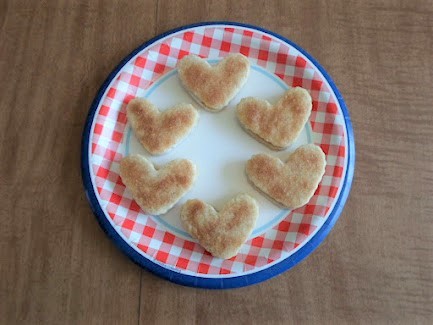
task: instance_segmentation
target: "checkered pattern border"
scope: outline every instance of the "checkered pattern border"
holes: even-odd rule
[[[186,274],[197,274],[208,276],[240,275],[257,271],[288,257],[301,245],[305,244],[318,229],[322,226],[334,204],[343,182],[347,154],[345,145],[346,131],[341,110],[331,89],[316,67],[303,55],[293,47],[263,32],[241,27],[205,26],[176,33],[160,40],[142,51],[124,66],[101,100],[100,107],[95,116],[94,126],[90,141],[91,146],[90,163],[99,202],[106,214],[132,245],[136,246],[146,258],[166,265],[170,268]],[[147,89],[161,76],[175,68],[179,59],[188,54],[193,54],[212,59],[220,58],[237,51],[248,57],[251,63],[262,67],[275,74],[290,87],[301,86],[309,91],[313,99],[313,109],[310,120],[314,142],[321,146],[326,155],[327,165],[323,179],[308,205],[292,211],[278,225],[244,244],[239,254],[228,260],[215,259],[197,243],[177,237],[155,222],[151,217],[144,215],[123,184],[118,172],[119,162],[122,158],[121,145],[126,129],[125,105],[134,97],[139,89]]]

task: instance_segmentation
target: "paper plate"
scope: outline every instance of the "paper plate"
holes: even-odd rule
[[[330,77],[318,63],[299,46],[277,34],[254,26],[228,22],[212,22],[185,26],[161,35],[145,43],[125,58],[112,72],[102,86],[92,104],[84,130],[82,146],[82,172],[85,189],[92,208],[101,226],[126,255],[141,266],[171,281],[185,285],[210,288],[230,288],[250,285],[270,278],[293,267],[314,250],[330,231],[342,210],[350,189],[354,168],[354,141],[349,115],[342,97]],[[309,204],[295,210],[282,210],[252,188],[248,182],[244,171],[246,162],[253,154],[266,152],[285,160],[298,145],[315,142],[326,154],[327,165],[325,175]],[[179,221],[180,206],[188,199],[199,198],[219,209],[236,193],[248,193],[259,202],[260,214],[256,227],[236,257],[226,260],[214,258],[184,231]],[[156,166],[177,158],[188,158],[197,165],[199,176],[192,190],[165,215],[155,216],[145,214],[135,202],[119,177],[119,162],[123,157],[136,153],[145,154]],[[313,110],[309,121],[295,143],[285,151],[273,152],[244,132],[236,120],[235,106],[243,97],[256,96],[275,102],[288,88],[300,86],[308,90],[313,100]],[[251,64],[251,73],[245,86],[224,110],[218,113],[211,113],[201,108],[181,87],[175,65],[185,55],[196,54],[214,64],[230,53],[240,53],[247,56]],[[161,156],[150,156],[137,141],[127,121],[125,111],[126,104],[134,97],[146,97],[162,110],[180,102],[191,103],[199,109],[199,123],[190,135],[170,152]]]

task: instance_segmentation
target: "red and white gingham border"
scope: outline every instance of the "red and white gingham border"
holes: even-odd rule
[[[253,29],[221,25],[199,27],[174,33],[154,43],[139,53],[127,63],[113,80],[102,98],[93,122],[89,147],[89,161],[95,193],[102,208],[115,229],[134,249],[147,258],[170,269],[186,274],[208,277],[231,277],[259,271],[283,260],[305,245],[325,222],[337,199],[343,183],[347,161],[347,136],[341,109],[331,87],[317,68],[303,55],[294,48],[271,35]],[[174,69],[179,59],[191,53],[208,58],[219,58],[233,52],[239,52],[247,56],[251,63],[263,67],[283,80],[289,87],[300,86],[309,91],[313,99],[313,109],[310,119],[314,142],[321,146],[326,155],[327,165],[323,179],[310,202],[305,206],[293,211],[276,226],[244,244],[238,255],[228,260],[215,259],[197,243],[177,237],[142,212],[123,185],[118,172],[118,164],[122,156],[121,144],[126,125],[125,105],[142,89],[147,89],[165,73]]]

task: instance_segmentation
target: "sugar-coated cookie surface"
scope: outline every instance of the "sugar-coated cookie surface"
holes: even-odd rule
[[[182,58],[178,64],[178,71],[181,82],[185,89],[199,102],[207,109],[211,111],[218,111],[227,106],[231,99],[233,99],[245,83],[248,77],[250,68],[250,63],[246,57],[239,53],[229,55],[215,65],[211,65],[203,59],[195,55],[189,55]]]
[[[303,206],[310,200],[318,186],[325,172],[326,158],[321,148],[313,144],[302,145],[290,155],[285,163],[275,157],[265,154],[254,155],[246,164],[246,174],[253,185],[272,199],[281,205],[288,208],[297,208]]]
[[[218,212],[210,205],[200,200],[189,200],[182,206],[181,215],[181,222],[186,231],[196,238],[203,247],[215,257],[227,259],[236,255],[243,244],[247,239],[251,233],[255,225],[259,213],[259,209],[255,200],[247,194],[240,194],[227,202],[222,209]]]
[[[180,159],[174,160],[163,166],[157,169],[154,166],[150,161],[143,156],[139,155],[124,157],[120,163],[120,176],[127,189],[131,192],[134,199],[144,212],[149,214],[158,215],[163,214],[173,207],[178,200],[191,189],[195,181],[197,172],[194,163],[186,159]]]
[[[154,155],[164,153],[171,149],[188,135],[197,123],[199,114],[196,109],[190,104],[178,104],[167,110],[162,112],[148,100],[140,98],[135,98],[129,102],[126,109],[127,113],[127,118],[135,135],[144,148],[150,153]]]
[[[312,107],[312,100],[310,95],[304,88],[296,87],[285,92],[275,105],[271,105],[268,101],[259,98],[249,97],[242,99],[237,106],[237,116],[240,123],[243,128],[258,140],[264,143],[274,150],[281,150],[292,144],[294,140],[298,137],[310,115]]]

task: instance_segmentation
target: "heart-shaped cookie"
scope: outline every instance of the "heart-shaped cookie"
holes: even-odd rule
[[[225,204],[221,211],[217,212],[213,207],[200,200],[188,200],[183,206],[181,212],[181,221],[184,228],[209,252],[216,257],[227,259],[236,255],[244,242],[247,240],[253,229],[259,213],[259,209],[255,200],[251,197],[245,194],[239,194]]]
[[[120,175],[127,189],[131,192],[133,197],[139,206],[147,213],[157,215],[165,213],[189,190],[190,190],[196,179],[196,167],[191,161],[184,159],[180,159],[174,160],[156,170],[152,163],[143,156],[139,155],[124,157],[120,163]]]
[[[201,104],[210,111],[218,111],[225,107],[234,98],[246,81],[249,74],[250,64],[247,58],[241,54],[230,54],[217,64],[212,66],[206,61],[195,55],[190,55],[186,56],[179,62],[178,67],[179,77],[185,89]]]
[[[198,119],[198,111],[190,104],[179,104],[161,113],[157,107],[147,100],[139,98],[135,98],[129,102],[126,109],[127,113],[127,118],[130,123],[136,137],[146,150],[153,155],[165,153],[172,148],[188,135],[196,124]]]
[[[237,106],[237,113],[238,119],[243,128],[258,140],[269,146],[273,150],[281,150],[291,145],[301,132],[310,115],[312,107],[312,100],[310,94],[303,88],[297,87],[289,90],[282,96],[276,104],[272,106],[268,101],[253,97],[243,98]]]
[[[303,206],[310,200],[323,176],[325,171],[326,162],[325,155],[319,146],[308,144],[300,147],[293,152],[284,163],[278,158],[265,154],[254,155],[246,164],[246,173],[249,179],[255,187],[263,192],[280,205],[289,208],[297,208]]]

